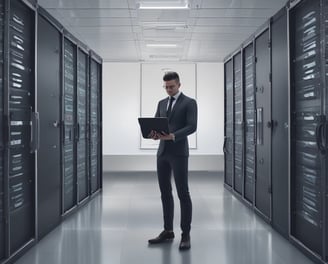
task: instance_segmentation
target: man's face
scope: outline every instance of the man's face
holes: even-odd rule
[[[169,81],[165,81],[164,84],[164,88],[165,88],[167,93],[169,96],[173,96],[178,93],[180,87],[180,83],[176,80],[173,80]]]

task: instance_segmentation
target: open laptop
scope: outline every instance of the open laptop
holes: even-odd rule
[[[138,119],[142,134],[143,138],[149,138],[149,135],[151,132],[153,130],[159,133],[166,132],[164,133],[169,134],[169,132],[168,119],[165,117],[151,117],[153,118],[140,117]]]

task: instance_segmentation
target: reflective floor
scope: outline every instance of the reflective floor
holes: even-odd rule
[[[287,264],[294,263],[303,264],[312,262],[236,199],[227,191],[223,187],[223,174],[216,173],[200,172],[190,174],[190,189],[193,201],[192,248],[187,252],[179,252],[178,245],[180,240],[179,219],[179,206],[176,194],[175,219],[175,227],[176,239],[171,243],[149,247],[146,240],[157,235],[162,229],[162,221],[160,197],[155,173],[117,173],[104,175],[104,189],[103,194],[96,197],[87,205],[42,240],[15,263],[22,264],[36,263],[41,264],[168,264],[217,264]]]

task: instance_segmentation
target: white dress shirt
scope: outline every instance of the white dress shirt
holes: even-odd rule
[[[172,96],[176,99],[172,102],[172,108],[171,108],[172,110],[175,104],[178,99],[179,95],[180,97],[181,92],[179,91],[176,95]],[[170,95],[169,98],[167,105],[167,109],[168,111],[170,100]]]

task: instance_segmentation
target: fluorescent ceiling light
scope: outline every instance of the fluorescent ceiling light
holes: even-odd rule
[[[145,28],[160,28],[158,29],[165,28],[174,28],[172,29],[184,28],[184,29],[188,27],[186,23],[184,22],[163,22],[155,21],[151,22],[151,21],[149,22],[143,22],[142,25]]]
[[[177,46],[177,44],[146,44],[147,47],[154,48],[176,48]]]
[[[140,4],[139,9],[141,9],[148,10],[146,9],[152,10],[156,10],[156,9],[160,10],[164,10],[167,9],[165,10],[180,9],[189,9],[189,5],[181,6],[143,6],[141,5]]]
[[[139,1],[138,5],[137,3],[137,8],[140,9],[189,9],[190,7],[188,1],[189,0],[185,0],[167,1],[148,1],[142,0],[144,1]]]
[[[180,61],[180,58],[174,55],[150,55],[149,58],[150,60],[163,61]]]

